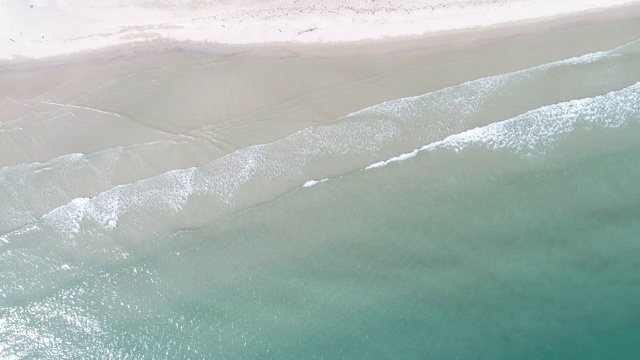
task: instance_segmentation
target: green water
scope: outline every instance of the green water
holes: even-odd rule
[[[285,358],[530,359],[601,358],[633,359],[638,357],[640,278],[640,189],[636,186],[640,170],[639,126],[634,127],[632,135],[604,131],[591,139],[627,141],[621,149],[583,156],[568,156],[568,149],[556,150],[542,159],[523,160],[504,153],[474,151],[420,157],[392,168],[352,175],[298,192],[186,236],[199,238],[204,243],[178,256],[167,256],[158,267],[174,281],[190,280],[181,291],[198,296],[186,309],[177,310],[174,315],[198,318],[193,334],[202,325],[222,338],[201,340],[204,349],[218,348],[212,354],[243,358]],[[204,268],[185,270],[190,262],[204,264]]]
[[[599,59],[562,65],[563,73],[554,66],[472,83],[471,89],[491,85],[482,96],[469,97],[463,110],[443,100],[449,92],[387,104],[336,122],[339,132],[320,128],[269,146],[265,156],[250,148],[239,159],[257,159],[280,169],[289,161],[299,161],[308,144],[317,145],[321,160],[305,162],[311,173],[264,172],[226,192],[206,192],[222,178],[207,178],[226,168],[216,163],[209,169],[189,169],[115,188],[90,199],[77,199],[41,218],[0,236],[0,358],[230,359],[638,359],[640,353],[640,90],[637,74],[615,64],[640,64],[636,43]],[[379,121],[380,127],[356,127],[361,144],[340,146],[340,139],[319,140],[318,134],[336,136],[350,125]],[[582,72],[602,80],[591,87],[572,86],[549,92],[559,73],[579,79]],[[405,128],[405,133],[380,120],[379,111]],[[540,94],[525,104],[515,101],[529,90]],[[329,180],[307,187],[300,185],[317,175],[325,177]],[[398,140],[387,145],[385,136],[375,136],[382,128]],[[11,181],[18,169],[4,168],[5,181]],[[499,108],[501,99],[510,99],[503,117]],[[451,124],[435,115],[459,116]],[[295,154],[275,162],[278,151]],[[418,146],[421,150],[387,161]],[[241,204],[241,199],[257,197],[261,200]],[[237,200],[222,203],[226,195]]]

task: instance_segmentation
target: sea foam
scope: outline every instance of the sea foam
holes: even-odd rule
[[[318,156],[354,154],[369,154],[376,151],[398,133],[393,122],[378,120],[371,122],[359,121],[308,128],[270,144],[254,145],[229,154],[203,166],[174,170],[132,183],[119,185],[90,198],[80,197],[50,211],[37,221],[37,228],[44,226],[67,238],[77,237],[88,223],[99,226],[105,231],[117,229],[122,217],[147,212],[154,218],[170,217],[182,211],[192,195],[205,196],[210,200],[212,212],[216,213],[236,207],[234,197],[240,188],[259,173],[263,179],[278,181],[284,179],[294,180],[302,177],[306,166]],[[2,236],[5,241],[12,241],[17,231]]]
[[[491,149],[509,149],[522,156],[530,156],[544,153],[563,136],[579,127],[587,130],[595,126],[610,128],[619,127],[629,122],[640,118],[640,82],[627,88],[592,98],[579,99],[540,108],[507,120],[476,128],[450,136],[440,141],[434,142],[409,152],[369,165],[365,169],[379,168],[395,162],[401,162],[414,157],[421,151],[433,151],[441,149],[448,149],[459,151],[467,147],[475,145],[481,145]]]
[[[325,179],[317,180],[310,180],[304,183],[303,186],[304,187],[311,187],[320,183],[325,182],[329,180],[328,178],[323,178]]]

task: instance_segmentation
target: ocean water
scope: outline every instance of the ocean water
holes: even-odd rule
[[[422,95],[386,102],[292,134],[272,143],[253,145],[196,165],[167,169],[173,158],[153,167],[148,160],[201,151],[211,129],[204,127],[166,138],[96,151],[57,156],[45,162],[10,163],[0,169],[0,358],[219,359],[637,359],[640,355],[640,100],[640,41],[621,47],[516,72],[476,80]],[[25,126],[17,120],[1,119],[0,138],[6,143]]]

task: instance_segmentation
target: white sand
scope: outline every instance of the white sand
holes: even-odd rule
[[[639,2],[640,0],[400,0],[389,1],[369,0],[320,1],[308,0],[107,0],[96,1],[75,0],[1,0],[0,9],[0,58],[30,57],[39,58],[140,41],[159,39],[190,40],[226,44],[238,44],[280,42],[325,42],[352,41],[396,36],[415,35],[448,30],[472,28],[516,21],[531,20]]]

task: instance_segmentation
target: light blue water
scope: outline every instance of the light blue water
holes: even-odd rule
[[[639,42],[623,48],[469,83],[417,97],[382,104],[269,144],[247,148],[199,168],[176,170],[131,184],[114,187],[93,198],[79,198],[33,219],[23,215],[29,208],[19,187],[38,179],[38,164],[0,169],[12,215],[3,225],[0,240],[0,357],[31,358],[410,359],[635,359],[640,355],[640,68]],[[56,171],[83,173],[92,159],[79,158],[45,165]],[[329,179],[313,185],[307,180]]]

